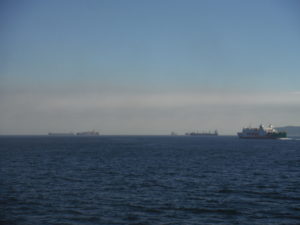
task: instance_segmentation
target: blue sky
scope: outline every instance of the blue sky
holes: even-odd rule
[[[233,133],[243,125],[262,123],[272,123],[276,125],[299,124],[300,75],[300,29],[299,2],[294,0],[280,1],[217,1],[168,0],[160,1],[116,1],[36,1],[0,1],[0,105],[2,101],[0,117],[0,133],[46,133],[50,131],[74,131],[88,129],[96,129],[103,133],[112,134],[162,134],[174,130],[180,133],[194,129],[219,129],[225,133]]]

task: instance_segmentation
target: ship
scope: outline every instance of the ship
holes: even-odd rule
[[[71,132],[69,133],[55,133],[51,132],[47,134],[50,136],[74,136],[75,134]]]
[[[100,135],[99,132],[93,131],[88,131],[84,132],[79,132],[75,134],[78,136],[99,136]]]
[[[262,125],[260,125],[259,128],[250,128],[252,127],[243,128],[242,132],[238,132],[237,134],[239,138],[250,139],[274,139],[285,138],[287,137],[287,133],[284,131],[278,131],[271,125],[265,127]]]
[[[191,136],[218,136],[218,132],[216,129],[215,132],[193,132],[187,133],[184,135]]]

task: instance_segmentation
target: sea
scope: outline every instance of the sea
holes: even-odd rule
[[[178,136],[109,136],[87,137],[15,136],[0,136],[0,225],[82,225],[115,224],[166,225],[213,224],[232,225],[236,224],[251,225],[274,225],[278,224],[293,225],[300,224],[300,139],[294,138],[279,140],[245,140],[232,136],[202,137]]]

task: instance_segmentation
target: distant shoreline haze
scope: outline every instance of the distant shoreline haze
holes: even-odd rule
[[[279,131],[286,131],[288,136],[300,136],[300,126],[285,126],[283,127],[278,127],[274,129],[277,129]]]
[[[84,137],[84,135],[80,136],[76,135],[76,132],[50,132],[46,133],[42,133],[30,134],[31,133],[23,134],[18,133],[14,134],[9,134],[1,133],[0,135],[3,136],[41,136],[70,137]],[[149,133],[151,132],[141,134],[137,133],[125,134],[127,133],[105,133],[103,130],[103,133],[99,132],[99,136],[168,136],[172,134],[172,131],[164,133],[154,134],[156,133]],[[276,130],[281,131],[286,131],[288,136],[300,136],[300,126],[284,126],[280,127],[275,127]],[[235,136],[238,134],[234,133],[220,133],[219,131],[219,136]],[[185,136],[186,132],[175,132],[177,136]],[[242,126],[239,130],[235,131],[238,132],[242,130]],[[252,126],[250,127],[254,127],[256,126]]]

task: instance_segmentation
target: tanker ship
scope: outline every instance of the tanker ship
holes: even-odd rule
[[[97,132],[93,130],[93,131],[79,132],[75,134],[78,136],[99,136],[100,135],[99,132]]]
[[[216,129],[214,133],[213,131],[213,133],[209,131],[210,132],[195,132],[185,133],[185,135],[190,136],[218,136],[218,132]]]

